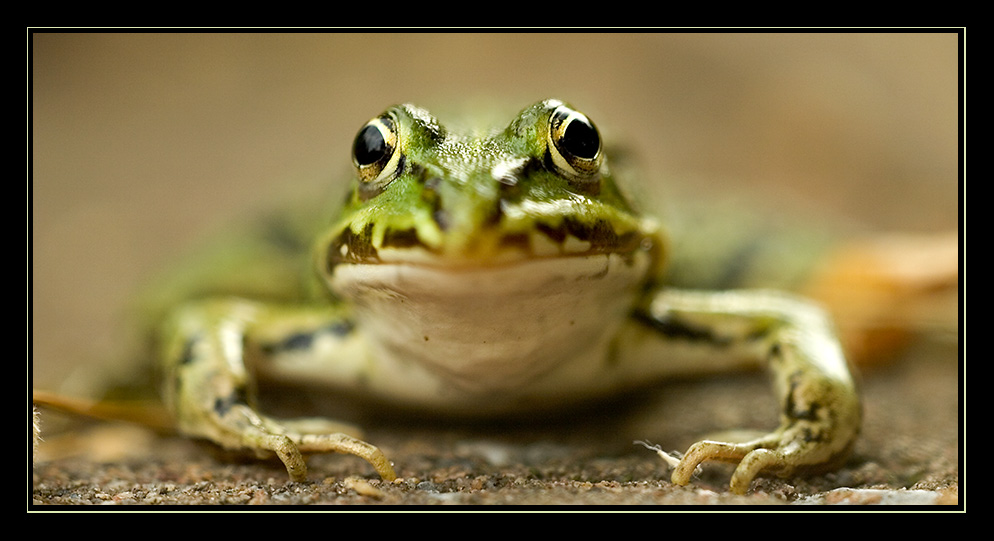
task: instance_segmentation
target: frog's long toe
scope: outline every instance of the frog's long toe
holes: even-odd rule
[[[746,494],[754,478],[761,473],[782,470],[785,464],[784,457],[778,452],[768,449],[756,449],[746,455],[735,469],[730,482],[730,491],[736,494]]]
[[[336,452],[354,455],[366,461],[373,467],[384,481],[393,481],[397,476],[391,463],[380,449],[366,442],[342,433],[333,434],[309,434],[301,436],[298,443],[299,449],[303,452]]]
[[[695,472],[703,462],[710,460],[729,462],[737,462],[744,459],[749,453],[755,449],[755,445],[745,444],[737,444],[705,440],[697,443],[690,447],[675,469],[671,478],[673,483],[681,486],[689,484]],[[745,488],[740,491],[732,490],[740,493],[744,493],[752,479],[758,472],[750,470],[744,470],[741,479],[745,484]]]
[[[275,452],[286,468],[291,481],[296,482],[304,482],[307,478],[307,466],[296,444],[287,436],[276,435],[268,438],[269,442],[265,447]]]

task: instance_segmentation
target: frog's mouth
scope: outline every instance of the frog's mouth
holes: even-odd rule
[[[606,219],[586,223],[567,217],[554,224],[541,222],[533,223],[529,230],[502,232],[489,229],[470,239],[461,239],[459,243],[430,243],[423,240],[415,228],[378,230],[374,224],[369,223],[357,233],[348,226],[329,243],[325,259],[325,271],[331,276],[337,264],[354,264],[406,263],[463,267],[481,267],[518,263],[541,258],[611,254],[630,260],[637,253],[650,253],[650,259],[658,259],[659,244],[654,237],[635,230],[618,232]]]

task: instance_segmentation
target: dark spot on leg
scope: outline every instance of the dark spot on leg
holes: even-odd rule
[[[260,344],[260,349],[265,355],[270,355],[293,351],[305,350],[311,347],[319,334],[326,333],[339,338],[347,336],[354,328],[354,323],[349,320],[339,320],[331,323],[321,328],[314,330],[309,330],[296,333],[290,335],[276,343]]]
[[[715,335],[713,331],[704,327],[696,326],[673,316],[661,318],[655,318],[640,309],[632,313],[636,321],[651,328],[669,338],[697,342],[704,342],[719,346],[729,346],[732,342],[731,338]]]
[[[351,333],[354,329],[355,325],[351,320],[340,320],[342,321],[337,321],[325,327],[325,330],[334,336],[339,337],[344,337]]]
[[[819,404],[814,402],[807,404],[802,404],[795,396],[802,383],[803,372],[797,370],[789,378],[789,388],[784,406],[784,413],[788,418],[796,420],[807,420],[812,421],[817,420],[818,412],[821,408]]]
[[[189,338],[186,342],[185,342],[179,358],[179,365],[185,365],[193,362],[194,358],[193,350],[197,342],[201,341],[201,334],[199,333]]]
[[[811,428],[804,428],[802,438],[806,442],[810,443],[813,442],[819,442],[823,441],[823,433],[819,430],[814,430]]]
[[[313,342],[314,336],[312,333],[300,333],[289,336],[280,345],[280,349],[285,350],[296,350],[309,348]]]
[[[220,416],[224,416],[234,405],[247,405],[247,394],[244,388],[238,387],[232,393],[224,397],[219,397],[215,400],[214,407],[214,411]]]
[[[768,357],[771,362],[778,362],[782,361],[783,357],[783,353],[782,348],[780,343],[774,343],[770,348],[768,355]]]

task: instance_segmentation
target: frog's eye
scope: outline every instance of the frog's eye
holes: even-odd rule
[[[378,191],[387,185],[397,174],[402,154],[399,150],[399,139],[394,120],[389,116],[385,115],[370,120],[357,134],[353,144],[353,162],[359,176],[361,188],[365,191]]]
[[[595,126],[585,115],[562,104],[550,115],[549,148],[552,161],[561,172],[578,181],[587,182],[596,180],[600,167],[602,157],[600,136]]]

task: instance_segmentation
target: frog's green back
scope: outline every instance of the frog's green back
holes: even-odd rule
[[[315,276],[311,254],[314,240],[330,220],[329,203],[305,201],[281,206],[244,221],[237,226],[210,236],[157,274],[139,296],[138,308],[143,320],[153,325],[180,303],[193,299],[220,296],[236,296],[272,302],[296,302],[314,298],[322,293]]]
[[[312,198],[278,204],[274,208],[252,215],[220,231],[208,232],[189,249],[164,259],[157,272],[146,278],[146,282],[134,292],[133,301],[126,309],[127,320],[121,354],[103,362],[90,364],[84,373],[75,375],[72,394],[113,399],[135,399],[158,395],[158,378],[154,349],[157,331],[168,313],[190,300],[220,296],[235,296],[273,302],[301,302],[323,294],[315,276],[311,254],[313,241],[330,220],[334,201]]]
[[[768,288],[795,290],[802,287],[827,250],[858,228],[852,224],[845,224],[837,217],[805,215],[790,211],[780,203],[760,199],[746,192],[717,195],[697,190],[692,182],[667,179],[658,172],[647,175],[643,156],[635,155],[624,146],[607,147],[611,168],[621,188],[641,213],[656,217],[662,225],[668,245],[661,281],[667,285],[689,289],[722,290],[745,288]]]
[[[665,280],[668,285],[692,289],[721,290],[748,288],[768,288],[796,290],[802,287],[828,249],[844,238],[844,229],[814,220],[805,222],[778,214],[759,211],[740,200],[721,201],[680,201],[667,216],[667,232],[671,242]]]

